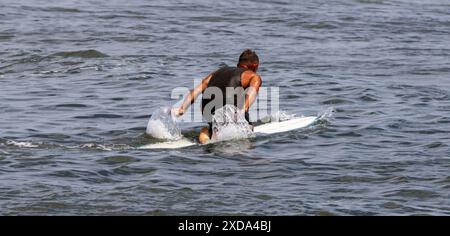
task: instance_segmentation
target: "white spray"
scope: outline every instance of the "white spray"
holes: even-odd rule
[[[152,115],[148,123],[146,131],[147,134],[155,138],[161,139],[172,140],[178,140],[182,138],[181,131],[177,125],[174,117],[171,112],[171,108],[164,107],[156,110]]]

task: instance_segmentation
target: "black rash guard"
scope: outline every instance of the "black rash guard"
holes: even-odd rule
[[[211,123],[212,115],[214,115],[215,110],[220,108],[226,104],[231,104],[241,109],[243,108],[245,99],[245,92],[242,86],[241,81],[241,75],[246,69],[238,67],[231,67],[225,66],[214,72],[210,80],[206,89],[214,87],[218,89],[222,92],[223,98],[222,103],[215,107],[211,109],[211,114],[205,114],[204,111],[205,106],[210,102],[214,100],[215,96],[213,95],[209,99],[202,96],[202,109],[203,118],[208,122],[211,128]],[[227,87],[230,87],[234,89],[238,88],[242,88],[242,90],[235,90],[241,92],[238,93],[227,94]],[[246,111],[245,116],[248,122],[249,118],[248,112]]]

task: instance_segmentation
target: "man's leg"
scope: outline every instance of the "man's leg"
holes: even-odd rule
[[[210,141],[211,136],[210,131],[208,127],[205,127],[201,129],[199,136],[199,140],[200,144],[204,144]]]

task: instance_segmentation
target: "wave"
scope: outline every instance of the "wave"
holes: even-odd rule
[[[100,113],[102,114],[95,114],[87,116],[76,116],[73,118],[78,119],[86,119],[103,118],[107,118],[111,119],[116,118],[123,118],[123,116],[114,114],[106,114]]]
[[[84,108],[88,107],[87,105],[75,103],[66,103],[62,104],[58,104],[54,106],[57,107],[61,107],[76,108]]]
[[[51,7],[46,9],[43,11],[55,12],[59,12],[74,13],[78,13],[82,12],[81,10],[74,8],[57,7]]]
[[[108,55],[103,53],[96,50],[91,49],[89,50],[70,51],[61,52],[52,54],[49,56],[57,56],[67,58],[71,57],[90,58],[98,58],[109,57]]]

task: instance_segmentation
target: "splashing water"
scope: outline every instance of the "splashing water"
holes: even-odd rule
[[[320,121],[326,122],[330,122],[332,118],[335,111],[334,107],[330,107],[328,108],[322,112],[319,113],[318,116]]]
[[[244,111],[239,109],[232,105],[226,105],[217,110],[212,118],[212,124],[213,134],[211,140],[214,142],[228,140],[248,138],[254,136],[251,125],[246,121]]]
[[[296,118],[297,117],[296,114],[289,114],[288,112],[282,111],[277,111],[277,112],[268,116],[266,116],[260,119],[261,122],[264,123],[277,122],[284,121]]]
[[[181,131],[175,121],[175,119],[171,112],[171,109],[167,107],[163,107],[158,109],[154,111],[148,123],[146,131],[147,134],[155,138],[161,139],[174,140],[178,140],[182,138]]]
[[[294,114],[288,114],[287,112],[283,111],[277,111],[275,114],[271,115],[271,121],[274,122],[274,121],[277,122],[284,121],[296,118],[296,115]]]

